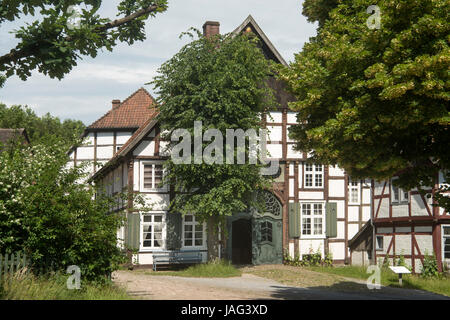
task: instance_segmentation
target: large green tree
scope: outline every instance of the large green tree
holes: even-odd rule
[[[0,28],[3,22],[19,21],[25,17],[39,15],[39,19],[20,27],[15,33],[15,37],[19,40],[17,46],[8,52],[0,53],[0,73],[0,88],[6,79],[14,74],[25,80],[31,75],[31,71],[36,69],[40,72],[53,78],[61,79],[75,67],[79,58],[88,55],[95,58],[99,50],[105,49],[112,51],[118,41],[127,43],[131,45],[136,41],[145,41],[145,20],[167,10],[167,0],[122,0],[117,7],[117,19],[111,19],[99,16],[98,12],[102,5],[102,0],[38,0],[26,1],[6,0],[0,2]],[[77,13],[74,6],[79,6],[81,13]]]
[[[439,169],[447,174],[450,167],[450,120],[449,67],[450,63],[448,14],[450,10],[450,0],[381,0],[376,2],[380,11],[380,26],[375,25],[377,12],[367,9],[374,4],[371,0],[309,1],[304,2],[303,12],[311,21],[320,23],[316,34],[295,57],[295,61],[280,71],[280,77],[285,80],[298,100],[289,106],[298,113],[298,125],[293,127],[289,135],[297,141],[297,150],[313,151],[315,160],[327,164],[336,164],[345,169],[351,176],[381,180],[400,175],[399,184],[406,189],[434,185]],[[441,205],[450,210],[448,199],[440,197]]]
[[[182,48],[180,52],[160,67],[159,74],[153,82],[158,92],[160,113],[158,117],[162,130],[167,132],[165,138],[169,139],[176,129],[186,129],[192,138],[191,143],[194,144],[194,121],[201,121],[203,126],[202,135],[209,129],[218,129],[225,138],[218,143],[223,150],[216,150],[214,154],[222,156],[224,163],[209,164],[204,162],[195,165],[194,158],[195,146],[188,155],[191,164],[176,164],[171,158],[165,164],[168,174],[166,181],[174,186],[175,197],[171,210],[175,212],[196,214],[198,220],[208,222],[208,246],[209,260],[218,257],[217,234],[218,226],[224,223],[226,217],[238,212],[243,212],[257,206],[255,191],[263,189],[267,185],[267,181],[260,173],[260,165],[249,163],[249,145],[241,149],[233,148],[234,164],[225,164],[226,151],[224,145],[227,129],[258,130],[261,126],[261,115],[272,103],[273,97],[265,81],[269,76],[270,65],[254,40],[246,36],[219,35],[212,38],[205,38],[198,33],[199,38]],[[244,152],[247,160],[244,164],[238,164],[236,159],[238,150]],[[206,150],[210,142],[202,142],[202,150]],[[170,151],[179,141],[169,143]]]

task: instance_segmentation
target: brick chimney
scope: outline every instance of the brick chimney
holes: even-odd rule
[[[121,104],[121,100],[115,99],[116,100],[112,100],[112,109],[115,109],[116,108]]]
[[[212,36],[220,34],[220,22],[208,21],[203,25],[203,35],[208,38]]]

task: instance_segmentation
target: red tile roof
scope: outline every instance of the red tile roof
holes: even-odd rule
[[[89,126],[88,129],[122,128],[140,128],[148,119],[153,117],[157,111],[155,107],[156,103],[153,97],[144,88],[140,88],[118,106],[110,110],[102,117]]]

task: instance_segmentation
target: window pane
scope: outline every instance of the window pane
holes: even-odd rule
[[[322,215],[322,204],[314,204],[314,215]]]
[[[154,243],[154,247],[162,247],[163,243],[162,244],[162,240],[159,240],[155,239]]]
[[[193,220],[193,216],[191,215],[186,215],[185,218],[185,222],[192,222]]]
[[[144,233],[147,232],[152,232],[152,226],[150,225],[144,225],[143,227],[143,231]]]
[[[377,249],[383,249],[383,238],[382,236],[378,236],[376,237],[377,245]]]
[[[310,235],[311,233],[311,219],[309,218],[304,218],[302,219],[303,229],[303,235]]]
[[[358,190],[354,188],[352,188],[351,191],[351,202],[355,203],[358,202]]]
[[[204,232],[195,232],[195,238],[198,239],[202,239],[203,233]]]
[[[398,201],[399,199],[399,191],[398,187],[394,186],[392,186],[393,196],[393,201]]]
[[[145,223],[146,222],[152,222],[152,216],[150,215],[144,215],[143,219]]]
[[[203,225],[199,224],[198,224],[196,225],[195,226],[195,231],[199,232],[203,232]]]
[[[153,180],[152,182],[153,176],[153,166],[151,165],[144,165],[144,188],[151,189],[153,188]]]
[[[186,232],[185,235],[185,239],[192,239],[193,237],[193,233],[191,232]]]
[[[155,165],[155,169],[154,173],[155,179],[155,188],[162,187],[159,184],[161,183],[163,175],[163,166],[161,165]]]
[[[311,213],[311,205],[309,204],[302,204],[302,214],[305,215],[310,215]]]
[[[322,185],[322,174],[316,174],[315,177],[315,186],[317,187],[321,187]]]
[[[154,216],[154,222],[157,223],[161,223],[162,221],[162,217],[161,215],[158,215]]]
[[[202,246],[203,244],[202,239],[196,239],[195,242],[195,246]]]
[[[185,239],[184,244],[186,246],[192,246],[193,241],[191,240],[193,239]]]
[[[143,235],[143,239],[147,240],[151,240],[152,238],[152,233],[150,232],[144,232]]]
[[[315,170],[321,172],[322,170],[322,165],[315,165]]]
[[[192,231],[193,230],[193,226],[191,225],[185,225],[185,231]]]
[[[444,235],[450,235],[450,227],[444,227]]]
[[[151,247],[152,245],[151,244],[151,240],[147,240],[143,242],[143,247]]]
[[[305,170],[308,171],[312,171],[313,169],[313,165],[311,164],[306,164],[305,166]]]
[[[314,235],[321,235],[322,233],[322,219],[320,218],[315,218],[314,221]]]
[[[305,177],[305,186],[310,186],[314,185],[312,183],[312,174],[306,174]]]

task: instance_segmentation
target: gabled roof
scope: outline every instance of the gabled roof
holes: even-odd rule
[[[155,106],[156,104],[154,98],[144,88],[140,88],[125,100],[118,106],[110,110],[102,117],[89,126],[87,129],[99,129],[122,128],[132,128],[136,129],[142,126],[149,118],[153,116],[156,111]]]
[[[105,165],[90,178],[91,181],[96,180],[96,178],[100,176],[104,173],[121,159],[128,155],[142,140],[142,139],[148,135],[158,122],[157,119],[158,112],[155,112],[152,116],[145,121],[145,122],[112,157]]]
[[[5,144],[6,144],[16,139],[18,139],[23,138],[25,143],[30,143],[28,136],[25,129],[24,128],[10,129],[9,128],[5,129],[0,128],[0,143]]]
[[[353,247],[364,241],[368,243],[369,247],[371,247],[371,237],[373,236],[372,231],[373,233],[373,228],[371,219],[369,219],[361,229],[355,234],[353,238],[348,241],[348,247],[352,248]]]
[[[256,34],[263,42],[263,51],[267,52],[267,48],[272,56],[268,57],[283,65],[287,65],[286,61],[285,61],[281,55],[272,43],[259,26],[250,14],[239,27],[235,29],[232,33],[235,34],[239,34],[246,31],[249,26],[252,32]]]

